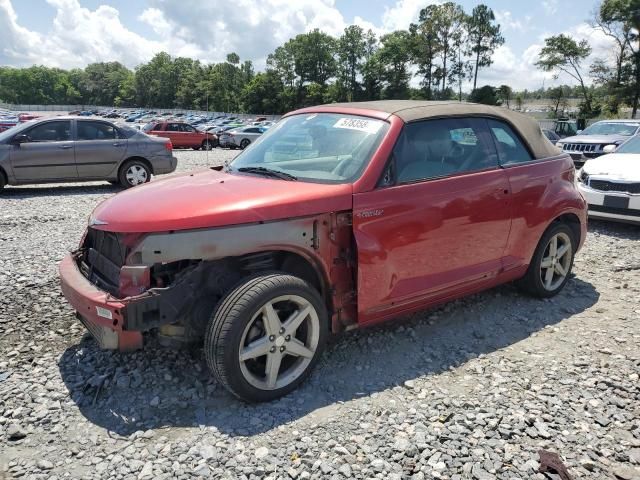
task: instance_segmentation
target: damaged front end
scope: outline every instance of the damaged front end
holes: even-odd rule
[[[64,259],[60,265],[63,294],[77,310],[77,316],[103,349],[135,350],[142,346],[142,332],[158,328],[160,338],[169,341],[178,338],[182,342],[190,343],[201,338],[206,320],[206,312],[198,313],[204,303],[209,313],[219,298],[215,291],[220,290],[219,279],[227,280],[229,270],[223,260],[215,263],[192,260],[178,261],[166,264],[160,263],[153,265],[126,265],[132,247],[141,239],[141,235],[125,235],[89,228],[80,248]],[[209,301],[201,301],[204,295],[209,295]]]

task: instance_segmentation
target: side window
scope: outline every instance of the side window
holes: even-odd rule
[[[90,122],[78,121],[77,126],[77,138],[79,141],[88,140],[112,140],[118,137],[117,131],[114,126],[100,122]]]
[[[492,119],[487,120],[494,140],[501,165],[509,165],[523,163],[533,160],[533,158],[518,136],[508,124]]]
[[[29,138],[29,142],[46,142],[67,141],[71,140],[71,121],[51,121],[53,122],[48,122],[35,126],[25,133]]]
[[[183,129],[181,129],[181,124],[175,123],[168,123],[166,127],[166,131],[170,131],[179,132]]]
[[[182,124],[181,127],[182,127],[182,131],[185,132],[192,133],[196,131],[192,126],[186,124]]]
[[[484,119],[474,118],[453,118],[417,122],[406,125],[393,151],[395,175],[398,183],[405,183],[494,168],[498,168],[498,159]]]

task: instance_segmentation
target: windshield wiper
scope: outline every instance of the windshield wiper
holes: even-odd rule
[[[272,177],[287,180],[294,181],[298,179],[297,177],[288,173],[280,171],[270,169],[263,167],[241,167],[236,170],[239,172],[254,173]]]

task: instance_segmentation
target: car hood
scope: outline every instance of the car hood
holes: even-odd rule
[[[242,174],[229,174],[209,169],[165,178],[120,193],[101,203],[91,215],[90,225],[102,230],[124,233],[136,232],[140,233],[215,227],[260,222],[352,209],[352,186],[348,184],[339,185],[289,181]]]
[[[588,160],[583,167],[583,171],[589,175],[598,176],[605,176],[614,179],[626,181],[640,181],[640,154],[620,154],[615,153]]]
[[[566,137],[561,139],[560,142],[565,143],[585,143],[608,144],[612,144],[617,141],[624,141],[630,138],[629,136],[617,135],[575,135],[577,136]]]

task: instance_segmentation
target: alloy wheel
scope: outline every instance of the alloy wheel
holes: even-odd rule
[[[570,270],[572,257],[572,244],[568,235],[563,232],[559,232],[550,239],[544,251],[540,265],[540,277],[544,288],[549,291],[554,291],[563,283]]]
[[[256,388],[263,390],[275,390],[289,385],[305,372],[315,355],[320,336],[320,322],[317,312],[311,303],[303,297],[295,295],[284,295],[269,301],[262,306],[247,325],[241,338],[239,354],[240,369],[245,380]]]

